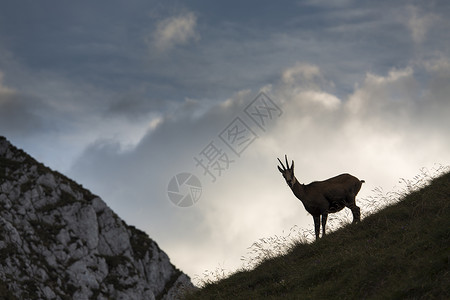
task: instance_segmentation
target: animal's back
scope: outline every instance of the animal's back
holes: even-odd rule
[[[344,173],[328,179],[321,181],[316,181],[309,184],[308,186],[310,190],[317,190],[322,192],[326,197],[330,199],[335,198],[340,198],[348,193],[355,195],[358,193],[364,180],[360,180],[356,177],[347,173]]]
[[[355,182],[360,181],[359,179],[354,176],[347,173],[344,173],[325,180],[319,181],[315,181],[309,184],[313,186],[316,185],[320,185],[323,183],[328,183],[326,184],[334,183],[332,184],[339,183],[344,183],[354,180]]]
[[[335,183],[347,182],[352,180],[357,181],[361,181],[356,177],[347,173],[343,173],[343,174],[338,175],[327,180],[325,181],[329,181]]]

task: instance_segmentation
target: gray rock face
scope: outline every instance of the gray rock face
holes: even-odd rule
[[[0,137],[0,295],[20,299],[175,299],[180,297],[185,290],[193,288],[189,277],[173,266],[168,257],[144,232],[126,224],[106,205],[104,201],[65,176],[54,171],[37,162],[27,154],[11,145],[5,138]]]

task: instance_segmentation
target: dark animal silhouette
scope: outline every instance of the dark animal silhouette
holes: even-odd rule
[[[296,197],[302,202],[306,210],[313,216],[315,229],[316,241],[319,237],[320,227],[320,216],[322,216],[322,236],[325,236],[325,227],[327,220],[328,214],[337,212],[346,207],[351,209],[353,216],[353,223],[360,222],[360,208],[356,205],[355,198],[359,191],[364,181],[357,178],[349,174],[342,174],[323,181],[316,181],[306,185],[299,182],[294,175],[294,163],[293,159],[290,167],[288,163],[287,157],[285,154],[286,168],[278,157],[282,168],[278,167],[284,178]]]

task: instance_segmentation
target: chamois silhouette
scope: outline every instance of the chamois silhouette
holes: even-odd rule
[[[278,165],[278,170],[280,171],[294,194],[303,204],[306,210],[313,216],[315,229],[316,241],[319,237],[320,227],[320,218],[322,215],[322,236],[325,236],[325,230],[328,214],[337,212],[346,207],[351,209],[353,216],[353,223],[360,222],[360,208],[356,205],[355,198],[359,191],[362,185],[365,181],[357,178],[349,174],[342,174],[323,181],[316,181],[306,185],[299,182],[294,175],[294,163],[293,159],[290,167],[288,163],[287,155],[285,154],[286,168],[278,157],[282,169]]]

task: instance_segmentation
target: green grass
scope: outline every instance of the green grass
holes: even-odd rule
[[[203,288],[186,297],[190,299],[372,299],[450,299],[450,172],[433,180],[430,185],[402,197],[401,201],[367,217],[357,225],[347,224],[317,242],[311,243],[299,241],[290,247],[286,254],[274,257],[268,253],[253,270],[241,270],[217,282],[207,282]]]

